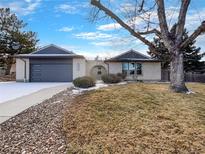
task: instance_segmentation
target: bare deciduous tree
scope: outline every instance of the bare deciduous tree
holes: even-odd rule
[[[102,12],[107,16],[112,18],[132,35],[149,47],[149,49],[155,51],[156,48],[154,44],[143,36],[146,35],[152,34],[156,35],[162,39],[166,47],[169,51],[171,56],[171,65],[170,72],[171,70],[170,77],[171,81],[170,88],[175,92],[180,92],[184,93],[188,91],[188,90],[185,84],[184,77],[183,54],[181,50],[186,45],[190,42],[196,39],[197,37],[205,32],[205,21],[203,21],[195,31],[185,40],[182,39],[183,33],[185,28],[185,24],[188,8],[190,4],[191,0],[181,0],[179,9],[178,13],[178,17],[176,20],[176,31],[173,35],[168,24],[167,18],[167,14],[164,0],[153,0],[153,5],[149,3],[149,7],[145,7],[145,2],[148,0],[138,0],[132,1],[135,8],[131,11],[127,8],[127,18],[134,19],[137,17],[145,21],[147,25],[145,30],[136,29],[136,27],[129,23],[129,19],[125,21],[120,16],[120,14],[114,12],[109,6],[104,4],[99,0],[91,0],[91,3],[97,10],[93,16],[94,20],[98,18],[96,17]],[[158,27],[151,28],[152,21],[150,19],[153,14],[151,10],[153,10],[156,9]],[[109,4],[114,2],[109,1]]]

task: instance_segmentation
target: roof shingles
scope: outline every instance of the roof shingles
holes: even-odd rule
[[[136,51],[131,49],[131,50],[128,51],[122,54],[115,57],[111,58],[105,61],[110,62],[116,62],[131,61],[150,61],[155,62],[153,61],[157,61],[159,60],[151,59],[151,58]]]
[[[36,51],[31,54],[75,54],[72,52],[67,50],[52,44],[48,46],[47,46]]]

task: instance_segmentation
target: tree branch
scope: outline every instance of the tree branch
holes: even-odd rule
[[[132,29],[129,25],[128,25],[121,19],[115,14],[110,10],[104,6],[103,6],[99,0],[91,0],[91,4],[95,6],[99,9],[103,11],[106,14],[113,19],[123,27],[130,32],[130,34],[136,37],[141,41],[152,49],[156,49],[155,48],[154,44],[153,44],[145,38],[141,36],[142,35]]]
[[[177,27],[176,29],[176,33],[175,35],[177,36],[176,40],[176,44],[178,42],[181,42],[182,37],[184,30],[185,23],[186,17],[187,12],[188,8],[189,5],[191,0],[182,0],[182,1],[179,14],[178,19]]]
[[[189,38],[184,41],[180,46],[180,48],[183,48],[184,47],[188,44],[193,41],[200,35],[205,32],[205,21],[203,21],[199,27],[189,36]]]
[[[159,25],[161,30],[162,36],[168,43],[169,41],[169,37],[168,39],[169,33],[166,17],[165,12],[164,0],[156,0],[157,6],[158,6],[157,11],[158,9],[157,14],[158,12]]]
[[[142,0],[141,5],[140,3],[140,7],[138,11],[140,12],[143,11],[144,7],[145,0]]]
[[[157,29],[153,29],[148,31],[143,32],[139,32],[139,34],[143,35],[152,34],[154,33],[155,34],[160,38],[161,38],[161,34],[160,31],[157,30]]]

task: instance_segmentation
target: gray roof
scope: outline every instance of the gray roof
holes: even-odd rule
[[[72,58],[70,57],[74,58],[72,57],[80,58],[84,58],[84,56],[80,55],[78,55],[72,52],[52,44],[47,46],[46,46],[40,49],[29,54],[20,54],[15,56],[15,57],[24,58],[46,58],[51,57],[56,58],[54,57],[61,58]]]
[[[117,56],[106,60],[108,62],[121,62],[125,61],[123,62],[130,61],[139,61],[143,62],[144,61],[155,62],[159,62],[159,60],[152,59],[149,57],[136,51],[132,49],[128,51]]]
[[[51,44],[49,45],[44,47],[38,50],[31,53],[32,54],[75,54],[71,51],[67,51],[69,50],[64,49],[53,44]]]

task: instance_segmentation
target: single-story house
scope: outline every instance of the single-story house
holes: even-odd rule
[[[101,79],[102,74],[113,74],[122,73],[126,74],[126,80],[161,80],[161,62],[153,59],[138,52],[133,50],[130,50],[115,57],[103,61],[97,60],[86,60],[83,55],[79,55],[55,45],[51,44],[29,54],[22,54],[16,55],[16,81],[33,82],[70,82],[78,77],[87,76],[91,76],[97,79]]]

